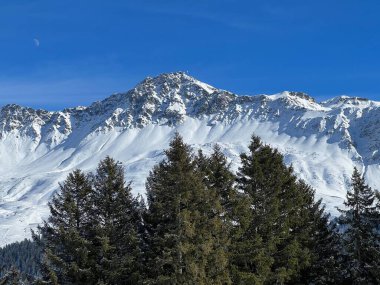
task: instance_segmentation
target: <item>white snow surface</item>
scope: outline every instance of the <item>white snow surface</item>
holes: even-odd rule
[[[31,228],[35,228],[49,213],[47,203],[58,188],[58,183],[63,181],[69,172],[77,168],[92,172],[100,160],[109,155],[124,163],[127,180],[131,180],[135,194],[144,192],[145,180],[151,168],[163,158],[163,151],[177,130],[195,150],[200,148],[210,154],[214,143],[218,143],[231,161],[234,171],[239,168],[239,154],[246,151],[252,134],[260,136],[264,142],[279,149],[288,165],[292,164],[298,177],[311,184],[316,190],[317,198],[322,198],[327,208],[333,215],[337,214],[336,207],[342,207],[354,165],[364,172],[370,185],[380,189],[380,103],[361,98],[339,97],[319,103],[305,93],[297,92],[284,92],[272,95],[238,96],[228,91],[220,90],[199,81],[180,71],[146,79],[126,93],[115,94],[88,107],[78,107],[56,112],[36,110],[15,105],[7,105],[0,109],[0,246],[29,237]]]

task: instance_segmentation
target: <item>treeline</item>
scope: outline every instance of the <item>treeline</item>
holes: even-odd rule
[[[17,269],[21,272],[20,277],[24,279],[35,277],[39,275],[39,266],[38,262],[41,258],[42,254],[41,249],[37,244],[29,240],[24,239],[24,241],[11,244],[7,245],[0,249],[0,277],[4,277],[7,273],[13,269]]]
[[[106,284],[112,285],[135,284],[206,285],[245,284],[380,284],[380,209],[379,194],[368,187],[359,172],[355,169],[352,179],[352,189],[347,195],[346,207],[337,222],[331,222],[320,201],[315,200],[313,189],[304,182],[296,178],[292,168],[285,165],[281,154],[255,137],[251,140],[248,152],[241,155],[241,166],[236,174],[231,171],[229,163],[217,144],[209,157],[200,152],[194,154],[177,133],[165,152],[166,158],[151,170],[146,183],[146,206],[143,199],[133,196],[131,186],[124,180],[124,170],[121,164],[109,157],[100,162],[95,172],[86,174],[79,170],[72,172],[60,186],[60,190],[50,203],[50,217],[32,236],[43,252],[40,268],[41,277],[36,279],[33,284]],[[13,280],[11,271],[7,280]]]

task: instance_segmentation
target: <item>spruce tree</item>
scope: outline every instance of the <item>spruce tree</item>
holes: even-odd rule
[[[224,240],[223,244],[228,254],[229,268],[230,275],[233,275],[233,266],[231,263],[233,256],[235,244],[235,240],[240,236],[241,226],[242,222],[244,225],[243,217],[247,217],[251,214],[246,211],[249,207],[249,201],[245,195],[239,192],[235,186],[236,177],[230,169],[230,164],[227,160],[227,158],[223,153],[219,145],[216,144],[210,157],[206,157],[200,149],[195,160],[198,168],[208,189],[215,192],[221,204],[223,212],[220,215],[223,222],[223,231],[225,232],[220,235]]]
[[[307,217],[308,223],[304,223],[299,232],[303,235],[303,244],[310,249],[311,258],[310,267],[304,268],[298,281],[299,284],[314,284],[318,285],[327,284],[341,284],[342,279],[341,252],[340,240],[339,237],[338,230],[334,222],[330,222],[330,214],[326,213],[321,199],[314,203],[315,190],[313,189],[303,181],[298,181],[298,188],[300,193],[304,193],[305,208],[304,209],[300,216]]]
[[[92,178],[93,190],[91,194],[91,234],[92,248],[95,261],[95,267],[92,273],[98,284],[110,284],[114,285],[133,284],[137,284],[141,282],[140,277],[140,237],[139,233],[141,225],[141,217],[139,207],[139,202],[132,196],[130,184],[126,184],[124,176],[124,169],[120,163],[107,156],[103,161],[100,162],[96,171]]]
[[[376,203],[376,208],[377,212],[380,212],[380,193],[379,191],[375,191]]]
[[[276,150],[267,145],[264,145],[258,137],[253,136],[249,148],[249,153],[242,153],[241,158],[242,165],[239,171],[237,180],[239,189],[249,197],[250,201],[249,209],[252,215],[246,216],[242,234],[235,243],[234,256],[235,284],[296,284],[301,282],[303,272],[310,267],[313,255],[310,237],[314,235],[312,223],[316,216],[311,213],[316,212],[313,191],[297,180],[293,172],[292,167],[288,167],[284,164],[282,155]],[[322,217],[317,215],[319,220]]]
[[[49,205],[50,209],[50,216],[46,222],[38,228],[38,233],[34,233],[34,239],[39,245],[43,247],[43,262],[41,270],[43,277],[41,281],[45,284],[94,284],[92,278],[90,267],[91,263],[89,257],[90,245],[87,239],[88,235],[89,215],[89,198],[91,191],[91,186],[86,175],[78,169],[69,174],[64,183],[60,185],[60,191],[56,193]]]
[[[234,185],[236,178],[230,169],[230,165],[226,157],[223,153],[219,145],[215,144],[213,148],[213,151],[210,157],[207,157],[203,155],[202,151],[199,151],[198,155],[196,158],[196,162],[199,169],[206,185],[208,189],[212,189],[217,192],[218,198],[225,213],[223,215],[225,220],[233,220],[234,213],[236,200],[237,200],[238,192]]]
[[[15,268],[20,271],[23,279],[29,276],[33,276],[35,277],[39,276],[39,270],[38,266],[41,259],[41,248],[35,242],[25,239],[22,241],[9,244],[0,249],[0,277],[2,277],[5,272],[11,268]]]
[[[380,284],[379,274],[380,270],[380,242],[378,233],[377,215],[376,206],[374,205],[375,199],[375,193],[366,183],[360,172],[355,167],[351,180],[351,191],[347,192],[347,196],[345,202],[346,210],[340,209],[341,214],[340,223],[344,230],[342,236],[342,240],[344,248],[344,253],[346,258],[347,278],[352,284]]]
[[[22,280],[21,276],[21,273],[16,269],[15,268],[11,268],[11,269],[4,273],[2,277],[0,279],[0,285],[20,285],[27,284]]]
[[[219,238],[218,244],[221,250],[225,251],[225,256],[228,260],[228,271],[231,273],[230,255],[233,244],[232,243],[237,232],[238,224],[242,209],[241,205],[244,201],[243,197],[237,190],[234,184],[236,179],[235,175],[230,171],[230,165],[222,151],[219,145],[214,145],[213,152],[210,157],[204,156],[203,152],[199,151],[195,160],[198,168],[209,193],[208,195],[212,202],[214,203],[218,202],[221,206],[213,208],[220,209],[218,214],[222,225],[218,227],[220,233],[213,235]]]
[[[43,260],[40,270],[43,277],[35,284],[113,284],[138,284],[140,280],[140,235],[142,231],[141,210],[138,201],[132,197],[130,185],[126,185],[124,178],[124,171],[121,164],[108,157],[99,163],[96,173],[88,176],[78,170],[70,174],[62,185],[60,190],[53,198],[50,204],[50,217],[39,229],[34,235],[34,239],[43,249]]]
[[[227,260],[224,254],[224,248],[218,244],[222,239],[218,236],[223,225],[220,218],[221,208],[220,201],[216,200],[215,192],[207,188],[193,160],[189,146],[185,144],[180,136],[177,134],[170,144],[170,148],[165,152],[166,158],[151,171],[146,184],[147,191],[148,211],[145,217],[145,224],[147,229],[149,250],[147,257],[147,269],[149,273],[149,284],[189,284],[229,284],[230,282],[227,270]]]

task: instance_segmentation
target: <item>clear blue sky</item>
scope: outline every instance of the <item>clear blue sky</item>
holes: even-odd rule
[[[285,90],[305,91],[319,100],[344,94],[380,100],[380,0],[355,1],[347,0],[258,1],[206,0],[114,0],[110,1],[86,0],[13,0],[0,2],[0,104],[13,103],[53,110],[76,105],[86,105],[96,100],[102,99],[113,93],[128,90],[145,77],[173,71],[187,71],[191,75],[209,84],[241,94],[275,93]]]

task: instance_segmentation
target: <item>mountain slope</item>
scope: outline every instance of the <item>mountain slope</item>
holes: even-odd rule
[[[65,176],[76,167],[87,171],[94,170],[99,160],[109,154],[125,164],[127,178],[132,180],[135,192],[144,192],[145,178],[152,166],[163,158],[163,152],[175,131],[179,131],[194,148],[203,148],[206,153],[211,151],[213,143],[218,142],[232,162],[232,166],[237,169],[239,162],[239,154],[244,151],[253,133],[262,137],[264,141],[279,149],[283,153],[288,164],[293,164],[296,174],[316,188],[318,197],[322,197],[331,213],[336,213],[335,207],[342,205],[354,165],[364,170],[371,186],[380,188],[380,155],[378,151],[380,144],[380,103],[358,98],[340,97],[321,103],[316,102],[312,97],[300,92],[285,92],[273,95],[238,96],[230,92],[214,88],[183,73],[161,74],[154,78],[148,78],[126,93],[115,94],[87,107],[79,107],[56,112],[37,110],[9,104],[0,110],[0,245],[19,240],[29,235],[30,228],[36,226],[48,213],[47,202]]]

